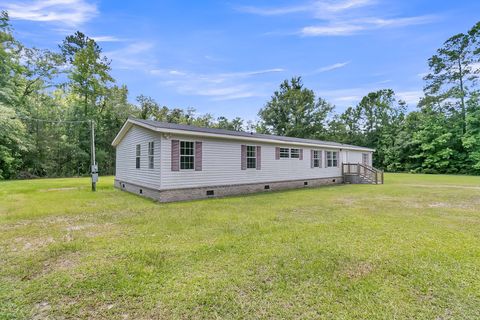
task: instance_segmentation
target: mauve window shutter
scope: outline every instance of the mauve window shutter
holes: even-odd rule
[[[179,171],[179,140],[171,140],[171,171]]]
[[[310,151],[311,161],[311,168],[314,168],[314,150],[311,149]]]
[[[299,160],[303,160],[303,149],[300,149],[299,152]]]
[[[195,171],[202,171],[202,142],[200,141],[196,141],[195,144]]]
[[[247,165],[246,161],[247,163],[246,155],[247,157],[247,146],[245,145],[241,145],[241,170],[246,170]]]
[[[256,168],[257,170],[261,170],[261,146],[257,146],[256,149]]]
[[[275,159],[278,160],[280,159],[280,147],[276,147],[275,152]]]

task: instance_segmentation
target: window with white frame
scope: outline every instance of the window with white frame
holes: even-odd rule
[[[185,170],[189,170],[194,169],[195,157],[194,146],[194,142],[190,141],[180,141],[180,169]]]
[[[139,169],[140,169],[141,150],[141,146],[142,145],[138,144],[136,146],[136,168]]]
[[[321,151],[319,150],[313,150],[313,167],[320,167],[320,155]]]
[[[247,164],[247,168],[256,168],[256,146],[247,146],[247,158],[246,156]]]
[[[300,158],[300,149],[299,149],[294,148],[290,149],[290,157],[293,158]]]
[[[280,154],[279,152],[280,158],[289,158],[290,156],[290,152],[289,148],[280,148]]]
[[[149,165],[149,169],[154,169],[154,143],[153,141],[148,143],[148,155]]]
[[[338,152],[334,151],[327,151],[326,153],[327,167],[337,167],[338,165]]]

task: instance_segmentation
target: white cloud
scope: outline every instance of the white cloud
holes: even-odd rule
[[[318,95],[326,99],[330,102],[342,109],[349,106],[354,106],[360,102],[362,98],[370,92],[373,92],[382,89],[374,84],[368,86],[362,87],[341,89],[327,90],[323,89],[317,91]],[[408,105],[412,107],[417,105],[421,97],[423,97],[423,91],[419,90],[394,90],[398,99],[405,101]]]
[[[350,61],[346,61],[346,62],[337,63],[327,66],[322,67],[317,70],[316,69],[316,73],[321,73],[335,70],[341,68],[345,67],[346,66],[350,63]]]
[[[360,96],[340,96],[335,99],[335,101],[348,103],[357,102],[361,100],[363,98]]]
[[[356,34],[362,31],[379,29],[384,28],[388,28],[405,27],[415,25],[426,24],[435,21],[437,17],[429,15],[424,16],[408,17],[387,19],[377,18],[369,18],[353,19],[347,22],[342,22],[338,24],[334,23],[323,25],[308,26],[301,29],[299,33],[303,36],[348,36]]]
[[[430,73],[428,72],[423,72],[416,75],[418,76],[418,77],[423,79],[425,77]]]
[[[80,25],[96,16],[98,12],[97,6],[84,0],[48,0],[44,1],[38,0],[25,2],[10,1],[2,5],[4,10],[8,11],[9,15],[12,19],[58,23],[69,26],[75,26]]]
[[[117,42],[126,41],[124,40],[114,36],[92,36],[91,38],[97,42]]]
[[[323,3],[323,7],[329,11],[336,12],[354,8],[361,7],[374,4],[377,1],[367,0],[346,0],[348,1],[338,2],[328,2],[326,3],[319,1],[321,8]]]
[[[411,91],[404,91],[396,92],[397,97],[402,100],[403,100],[409,105],[413,106],[417,105],[420,100],[424,95],[423,91],[415,90]]]
[[[252,6],[236,8],[240,11],[252,14],[267,16],[274,16],[300,13],[306,16],[306,19],[311,18],[317,19],[320,23],[305,26],[296,32],[290,32],[286,34],[295,34],[303,36],[348,36],[356,34],[363,31],[373,30],[383,28],[396,28],[429,23],[435,21],[437,17],[429,15],[422,16],[402,17],[384,17],[384,8],[378,9],[372,6],[380,2],[376,0],[345,0],[341,1],[325,0],[317,0],[294,6],[274,7],[265,8]],[[373,8],[364,9],[368,6]]]
[[[237,10],[242,12],[265,16],[273,16],[300,13],[313,13],[317,17],[322,17],[328,14],[366,6],[377,2],[373,0],[356,0],[334,1],[328,1],[324,0],[322,1],[316,1],[294,6],[270,7],[263,7],[249,6],[237,7]]]
[[[275,68],[271,69],[267,69],[251,71],[242,72],[238,72],[226,73],[220,74],[220,76],[225,77],[246,77],[260,75],[271,73],[276,73],[285,71],[284,69],[280,68]]]
[[[375,82],[376,85],[379,85],[389,83],[393,81],[389,79],[385,80],[383,80],[381,81]]]
[[[403,27],[430,23],[438,19],[438,17],[431,15],[424,15],[422,16],[407,17],[395,18],[386,19],[378,18],[367,18],[359,21],[359,23],[364,23],[371,26],[380,28],[385,27]]]
[[[248,6],[238,7],[237,10],[242,12],[259,15],[268,16],[280,15],[296,13],[308,11],[307,10],[312,6],[306,5],[302,6],[279,7],[261,8],[253,6]]]
[[[330,102],[340,107],[354,105],[360,101],[364,95],[371,91],[373,91],[366,88],[349,88],[347,89],[320,90],[317,91],[318,95],[326,99]]]
[[[118,68],[125,69],[131,69],[147,71],[152,70],[151,65],[155,63],[154,59],[151,51],[154,47],[153,43],[144,41],[138,41],[116,50],[109,51],[105,52],[105,56],[111,59],[114,66]]]
[[[343,24],[341,25],[334,25],[312,26],[308,26],[301,29],[300,34],[304,36],[345,36],[354,34],[359,31],[364,30],[364,26]]]
[[[150,70],[150,74],[159,77],[161,85],[170,87],[177,91],[179,94],[210,97],[213,100],[227,100],[240,99],[252,97],[265,96],[265,93],[260,90],[258,83],[253,81],[251,78],[256,77],[261,77],[273,73],[284,72],[283,68],[273,68],[269,69],[264,69],[249,71],[218,73],[197,73],[172,69],[156,69]]]

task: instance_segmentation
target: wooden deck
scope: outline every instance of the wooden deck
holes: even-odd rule
[[[384,172],[371,166],[365,164],[357,163],[342,163],[342,175],[344,179],[344,183],[359,184],[384,184]]]

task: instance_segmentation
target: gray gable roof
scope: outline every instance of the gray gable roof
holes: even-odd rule
[[[189,125],[171,123],[140,119],[129,116],[129,120],[134,120],[135,122],[142,123],[148,126],[157,128],[175,130],[186,131],[186,133],[194,132],[203,133],[223,135],[238,137],[253,138],[295,143],[301,143],[316,144],[324,146],[331,146],[337,148],[343,148],[362,149],[372,151],[375,149],[328,141],[290,137],[256,133],[251,132],[235,131],[223,129],[210,128],[200,127]]]

